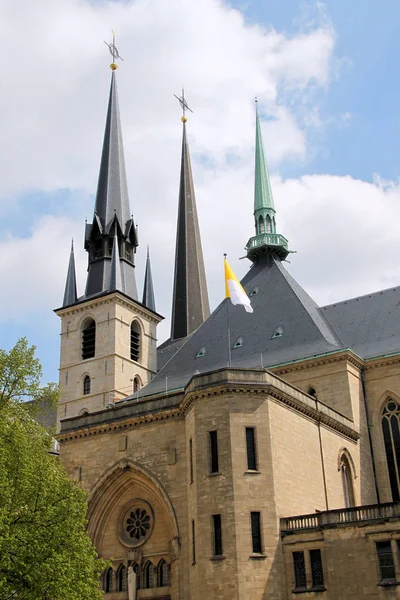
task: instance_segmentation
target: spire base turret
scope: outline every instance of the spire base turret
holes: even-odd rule
[[[290,252],[288,248],[288,240],[283,235],[274,233],[265,233],[257,235],[250,238],[246,246],[247,258],[253,262],[255,262],[261,255],[265,255],[267,253],[274,254],[282,260],[284,260]]]

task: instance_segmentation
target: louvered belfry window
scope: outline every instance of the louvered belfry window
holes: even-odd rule
[[[96,328],[96,323],[92,318],[86,321],[82,330],[82,359],[84,360],[95,357]]]
[[[130,348],[130,355],[132,360],[139,362],[140,356],[140,330],[138,324],[134,321],[131,325]]]

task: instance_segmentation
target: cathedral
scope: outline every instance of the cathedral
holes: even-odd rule
[[[250,314],[226,298],[210,313],[199,225],[184,112],[170,339],[157,346],[157,326],[163,318],[157,311],[148,250],[143,291],[138,292],[135,280],[135,255],[138,249],[138,232],[130,209],[116,81],[116,65],[113,60],[108,108],[93,217],[84,230],[88,263],[85,293],[77,293],[73,246],[70,255],[62,306],[55,311],[61,321],[60,383],[61,396],[57,414],[57,438],[66,472],[88,492],[88,532],[100,556],[112,562],[100,580],[105,600],[201,600],[205,595],[212,600],[293,600],[298,597],[321,600],[400,599],[400,287],[319,307],[284,267],[290,244],[279,228],[265,157],[259,116],[256,111],[254,227],[245,246],[250,268],[241,282],[254,310]]]

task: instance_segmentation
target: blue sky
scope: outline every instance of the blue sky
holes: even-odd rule
[[[61,303],[70,239],[74,235],[78,252],[78,279],[83,292],[86,259],[82,247],[84,218],[92,215],[108,91],[107,57],[102,43],[113,26],[120,32],[120,51],[125,60],[118,73],[121,109],[130,192],[134,215],[139,222],[142,250],[137,259],[137,282],[142,285],[146,244],[150,242],[158,310],[167,317],[160,331],[160,342],[168,336],[171,296],[180,145],[180,124],[173,98],[183,82],[196,110],[188,125],[211,303],[214,308],[223,295],[218,258],[227,247],[238,275],[243,275],[247,266],[238,260],[252,231],[253,97],[258,94],[264,122],[264,141],[278,212],[278,222],[298,252],[289,268],[319,303],[323,304],[399,283],[397,228],[399,214],[400,130],[397,58],[400,53],[400,4],[393,2],[328,0],[324,3],[256,1],[221,3],[211,0],[198,3],[184,23],[173,16],[194,5],[188,0],[171,0],[169,15],[160,0],[151,0],[151,12],[142,1],[91,3],[80,0],[37,0],[34,19],[42,21],[43,38],[32,32],[29,0],[23,0],[18,8],[11,3],[5,5],[3,40],[15,64],[4,90],[0,105],[5,121],[1,150],[5,172],[0,187],[0,277],[3,282],[3,317],[0,321],[0,345],[9,349],[22,334],[37,346],[47,380],[57,380],[59,325],[51,310]],[[371,242],[383,228],[386,232],[379,245]],[[18,25],[24,46],[12,35]],[[196,28],[204,28],[210,49]],[[231,13],[229,7],[239,10],[245,21]],[[379,252],[390,258],[381,267]],[[170,58],[168,67],[160,65],[164,55]],[[319,64],[316,52],[326,57]],[[296,56],[304,50],[304,63]],[[292,40],[298,51],[288,49]]]

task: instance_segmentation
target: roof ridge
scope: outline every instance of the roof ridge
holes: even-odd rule
[[[359,296],[355,296],[344,300],[333,302],[329,304],[319,307],[323,310],[330,307],[351,302],[385,293],[391,291],[400,290],[400,285],[393,287],[393,286],[386,288],[382,290],[378,290],[374,292],[364,294]]]

